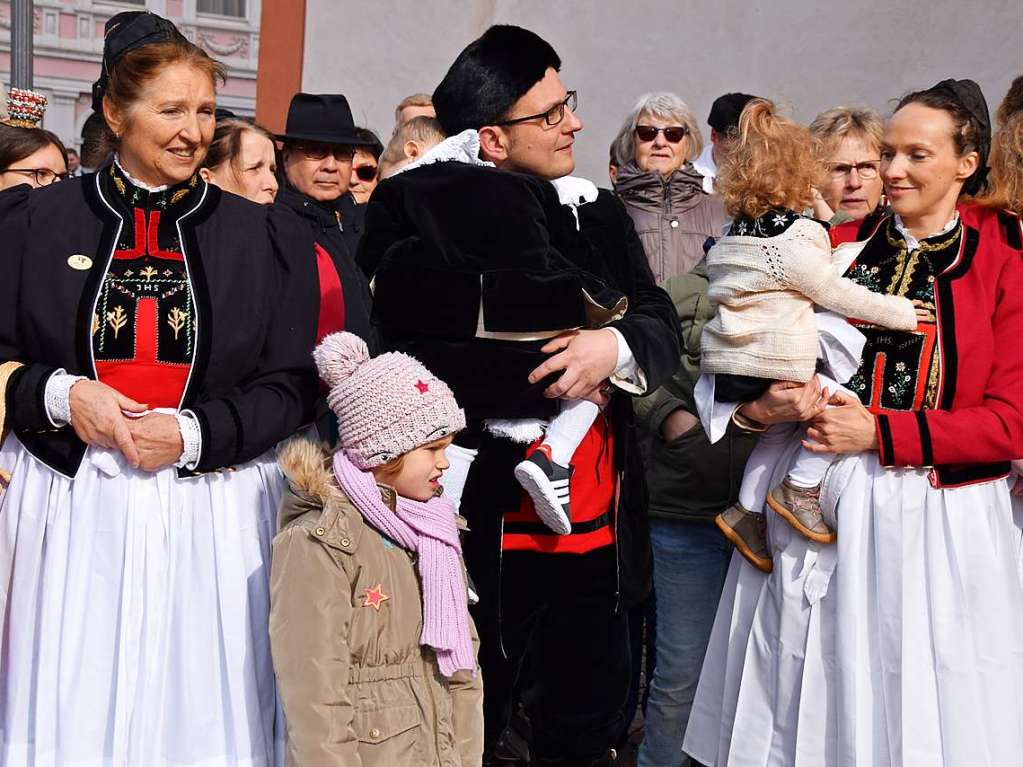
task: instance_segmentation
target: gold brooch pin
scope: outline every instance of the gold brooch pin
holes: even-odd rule
[[[73,269],[81,271],[89,270],[93,263],[92,258],[82,254],[75,254],[68,257],[67,264]]]

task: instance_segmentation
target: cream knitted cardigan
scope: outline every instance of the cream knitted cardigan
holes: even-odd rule
[[[843,315],[895,330],[914,330],[917,325],[914,306],[907,298],[879,294],[839,275],[832,263],[829,238],[823,226],[809,219],[799,219],[775,237],[724,236],[709,250],[706,261],[710,284],[708,295],[717,312],[704,328],[701,344],[701,370],[706,373],[742,375],[775,380],[807,382],[815,372],[818,346],[813,304]]]

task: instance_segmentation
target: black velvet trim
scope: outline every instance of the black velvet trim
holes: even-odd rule
[[[522,522],[505,522],[504,529],[504,534],[519,534],[560,536],[542,523]],[[572,530],[568,535],[577,535],[590,533],[601,529],[611,524],[611,512],[607,512],[591,520],[572,523]]]
[[[208,369],[212,343],[211,322],[213,315],[209,287],[196,234],[196,228],[209,217],[219,204],[221,192],[219,188],[213,185],[207,185],[207,195],[200,208],[179,223],[182,236],[182,249],[185,258],[192,287],[193,299],[196,306],[198,331],[195,350],[187,386],[182,398],[182,407],[188,408],[193,405]]]
[[[939,304],[939,324],[941,337],[942,369],[943,386],[938,409],[951,410],[955,399],[958,364],[958,358],[956,344],[954,302],[951,279],[946,275],[941,275],[935,279],[935,292],[940,297]]]
[[[961,246],[961,251],[959,260],[957,264],[946,272],[940,275],[948,280],[954,280],[963,276],[968,272],[977,251],[980,237],[979,233],[975,228],[963,225],[963,240]]]
[[[232,463],[235,463],[244,445],[244,430],[241,417],[233,401],[225,397],[224,402],[234,423],[236,434],[236,445]]]
[[[857,240],[861,241],[869,239],[873,234],[877,232],[881,225],[885,220],[885,215],[879,212],[882,206],[878,206],[875,210],[869,214],[862,220],[857,233]]]
[[[922,466],[934,466],[933,450],[933,446],[928,423],[924,411],[918,410],[915,414],[917,421],[920,434]]]
[[[881,441],[881,461],[882,465],[892,465],[894,462],[894,446],[888,416],[880,413],[877,417]]]
[[[951,487],[967,485],[997,479],[1008,475],[1011,468],[1009,461],[992,463],[976,464],[961,466],[944,466],[934,467],[939,487]]]
[[[100,170],[95,178],[85,178],[81,186],[87,203],[103,226],[95,255],[95,259],[84,285],[76,315],[76,324],[74,333],[76,357],[80,374],[94,377],[95,373],[92,354],[92,329],[93,307],[102,287],[102,283],[111,262],[116,245],[119,227],[123,219],[102,201],[96,186],[97,178],[101,185],[108,183],[109,174]],[[105,196],[109,197],[109,189],[104,189]]]

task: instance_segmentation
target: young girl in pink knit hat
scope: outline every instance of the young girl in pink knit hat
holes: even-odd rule
[[[331,456],[310,442],[292,441],[282,451],[281,464],[291,483],[280,509],[280,532],[273,541],[270,632],[274,667],[287,722],[287,764],[398,767],[481,764],[483,738],[482,685],[476,662],[476,633],[468,612],[468,589],[459,536],[464,523],[441,492],[440,479],[448,465],[444,450],[466,421],[448,386],[411,356],[393,352],[370,359],[365,343],[352,333],[327,335],[314,352],[321,379],[330,387],[327,402],[339,419],[339,450]]]
[[[729,418],[741,421],[733,404],[755,400],[776,380],[806,383],[821,372],[821,386],[833,392],[859,368],[864,338],[844,317],[896,330],[912,330],[928,312],[901,296],[882,295],[842,276],[834,269],[828,233],[822,224],[797,212],[808,208],[824,171],[818,145],[806,128],[778,115],[772,102],[758,98],[743,108],[736,145],[722,167],[717,184],[733,223],[707,254],[709,297],[717,312],[704,328],[701,343],[701,378],[696,389],[697,403],[711,442],[720,437]],[[819,488],[833,457],[804,442],[784,480],[768,492],[775,466],[805,432],[796,424],[761,425],[739,422],[745,428],[764,432],[748,461],[737,504],[717,516],[717,525],[751,564],[765,572],[773,571],[773,559],[766,540],[765,503],[801,534],[818,543],[834,543],[836,535],[823,518]],[[713,402],[728,403],[715,409]]]

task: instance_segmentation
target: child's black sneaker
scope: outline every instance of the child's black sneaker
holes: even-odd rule
[[[572,468],[559,465],[551,459],[550,448],[542,443],[537,450],[515,467],[514,473],[517,480],[531,498],[538,516],[554,532],[564,535],[571,533],[570,496],[570,481],[572,474]]]

